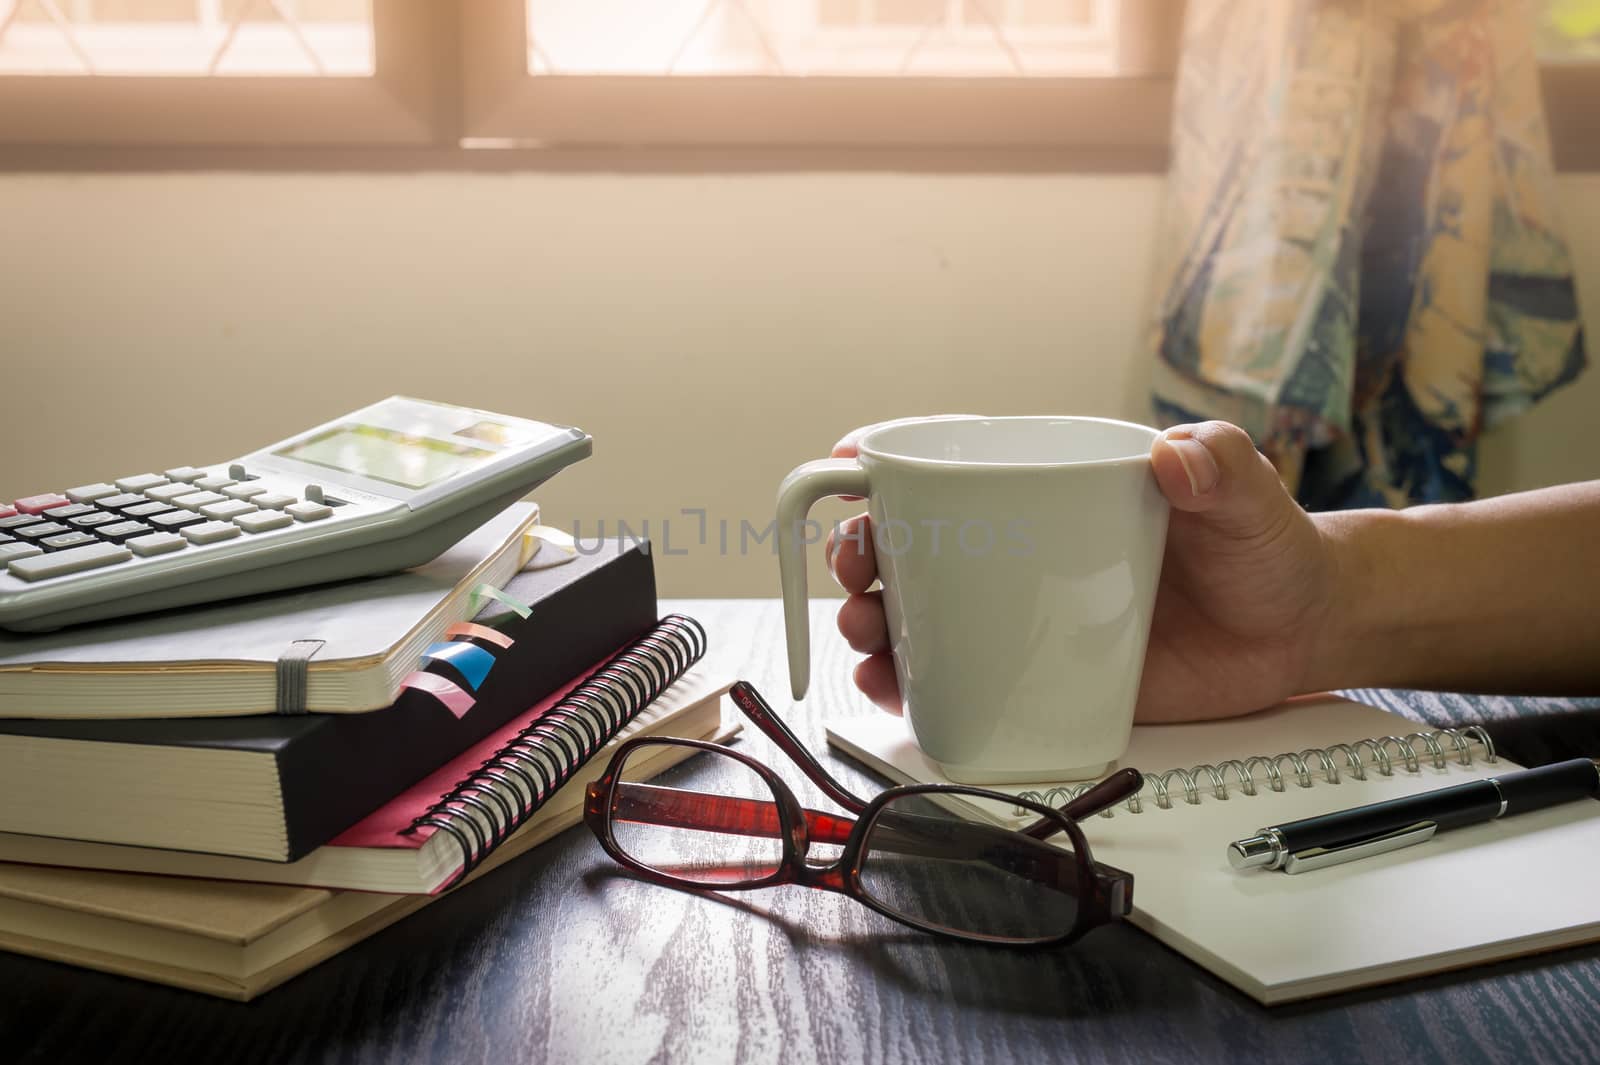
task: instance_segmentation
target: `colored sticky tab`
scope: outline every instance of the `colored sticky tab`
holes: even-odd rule
[[[570,562],[578,557],[579,549],[576,540],[564,531],[550,526],[536,525],[527,530],[524,535],[525,545],[532,544],[532,549],[524,552],[527,557],[522,568],[526,571],[535,571],[556,567]]]
[[[473,691],[478,689],[494,664],[495,658],[490,652],[470,642],[454,641],[433,644],[423,652],[422,658],[446,662],[459,672]]]
[[[416,671],[407,676],[402,683],[402,688],[418,689],[433,695],[459,719],[472,709],[475,704],[474,697],[450,680],[440,675],[423,671]]]
[[[475,615],[487,599],[493,599],[503,604],[524,619],[531,615],[532,608],[502,590],[484,582],[475,588],[472,594],[471,608]]]
[[[458,638],[475,639],[494,644],[502,648],[508,649],[513,646],[515,640],[498,630],[471,622],[461,622],[452,625],[445,630],[445,635],[453,639]]]

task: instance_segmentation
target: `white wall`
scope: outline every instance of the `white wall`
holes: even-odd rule
[[[596,455],[536,493],[551,520],[566,527],[624,520],[687,554],[657,557],[663,594],[764,595],[777,589],[770,543],[740,551],[740,520],[765,527],[778,479],[856,423],[933,410],[1094,413],[1146,418],[1143,326],[1161,182],[1154,176],[371,174],[228,174],[0,175],[0,497],[143,470],[226,458],[383,395],[399,391],[581,425],[596,436]],[[1487,492],[1600,475],[1600,440],[1592,428],[1600,371],[1487,442],[1483,488]],[[1600,316],[1600,177],[1564,177],[1562,185],[1593,328]],[[682,508],[705,508],[712,521],[706,546],[694,542],[699,523]],[[718,521],[729,522],[729,555],[718,547]]]

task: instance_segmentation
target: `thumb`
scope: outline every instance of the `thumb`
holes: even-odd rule
[[[1174,509],[1204,516],[1205,523],[1232,535],[1247,536],[1262,533],[1280,526],[1287,514],[1300,508],[1282,483],[1270,461],[1257,450],[1246,431],[1227,422],[1211,421],[1168,428],[1152,446],[1151,460],[1160,489]]]

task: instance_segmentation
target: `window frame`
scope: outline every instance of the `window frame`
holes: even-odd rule
[[[1164,172],[1167,163],[1178,40],[1172,10],[1183,0],[1125,0],[1120,76],[1007,78],[532,75],[527,71],[524,0],[373,0],[375,69],[373,77],[0,76],[0,169],[32,169],[661,170],[892,169],[994,172]],[[1600,63],[1545,61],[1541,75],[1556,168],[1564,172],[1600,172]]]

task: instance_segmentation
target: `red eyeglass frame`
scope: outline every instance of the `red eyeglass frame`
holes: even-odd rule
[[[588,784],[584,820],[609,856],[640,878],[665,886],[690,890],[745,890],[792,884],[840,893],[901,924],[966,940],[1018,946],[1062,946],[1098,927],[1121,919],[1131,912],[1133,874],[1095,861],[1077,823],[1132,795],[1143,786],[1142,774],[1132,768],[1118,771],[1063,807],[1052,808],[1000,792],[954,784],[909,785],[887,789],[868,802],[856,796],[832,778],[748,681],[738,681],[729,694],[758,728],[776,743],[823,793],[855,816],[851,818],[805,808],[771,768],[727,746],[698,740],[639,737],[625,742],[617,749],[604,775]],[[915,795],[961,794],[1017,806],[1038,814],[1038,819],[1015,833],[1041,841],[1064,831],[1069,838],[1076,879],[1077,912],[1072,927],[1059,935],[1032,938],[991,935],[919,920],[880,903],[860,882],[864,848],[876,820],[889,802]],[[647,807],[648,823],[781,839],[783,854],[773,873],[745,880],[725,881],[676,876],[639,863],[618,846],[611,825],[618,787],[627,788],[627,801]],[[644,745],[688,746],[732,758],[766,782],[776,801],[716,795],[622,780],[620,774],[630,752]],[[812,842],[842,846],[840,856],[824,865],[805,860]],[[995,826],[974,822],[974,828],[1000,832]],[[1052,847],[1049,852],[1061,859],[1068,853]]]

